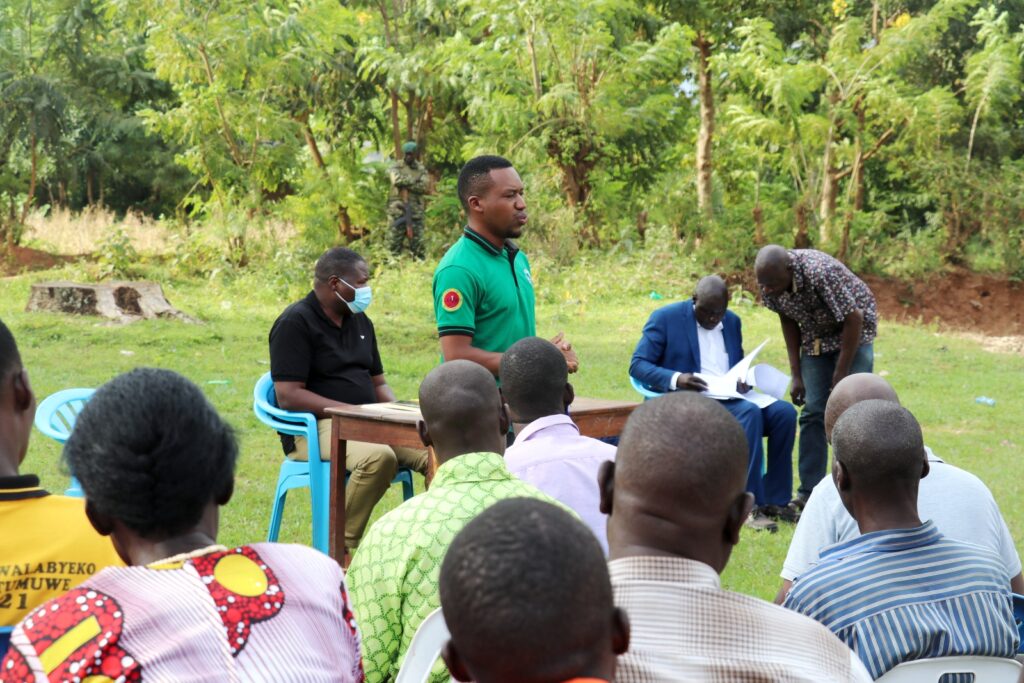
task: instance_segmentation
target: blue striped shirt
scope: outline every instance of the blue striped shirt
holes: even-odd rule
[[[984,548],[943,537],[930,520],[918,528],[877,531],[822,549],[819,562],[797,578],[783,605],[813,618],[828,627],[859,656],[874,679],[903,661],[958,655],[1014,657],[1019,638],[1013,617],[1009,578],[997,555]]]

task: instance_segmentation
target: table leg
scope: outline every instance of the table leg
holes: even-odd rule
[[[345,549],[345,527],[346,523],[345,506],[345,480],[347,448],[346,440],[340,437],[340,420],[338,416],[334,416],[332,420],[330,483],[329,542],[329,554],[338,564],[343,564]]]

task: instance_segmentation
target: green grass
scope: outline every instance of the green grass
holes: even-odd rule
[[[306,294],[308,285],[300,264],[295,271],[252,268],[240,274],[205,280],[180,280],[154,270],[154,277],[163,276],[166,295],[173,305],[203,320],[200,326],[161,320],[114,326],[98,319],[23,312],[32,281],[83,277],[77,267],[0,279],[0,316],[14,331],[39,398],[70,386],[96,386],[123,371],[142,365],[172,368],[196,382],[237,430],[242,452],[234,501],[223,510],[221,540],[230,545],[264,538],[281,453],[276,436],[255,420],[251,410],[251,390],[257,377],[268,370],[267,332],[282,307]],[[1024,357],[983,351],[977,344],[919,325],[898,325],[883,321],[876,347],[876,371],[885,373],[923,425],[927,443],[943,458],[978,475],[989,485],[1001,506],[1019,549],[1024,546],[1024,506],[1020,505],[1023,483],[1017,458],[1024,441]],[[532,265],[538,290],[538,332],[547,337],[563,330],[578,350],[582,370],[572,378],[578,395],[635,400],[626,376],[629,359],[646,318],[654,308],[687,295],[702,269],[686,258],[647,254],[633,257],[582,257],[568,267],[537,257]],[[387,374],[399,398],[415,398],[417,383],[439,359],[430,296],[431,265],[401,262],[376,269],[372,314]],[[723,578],[726,587],[766,598],[773,597],[792,528],[785,525],[776,535],[745,533]],[[785,350],[776,318],[762,308],[734,299],[733,308],[743,319],[747,348],[769,337],[763,360],[785,368]],[[34,432],[24,472],[37,472],[51,491],[64,490],[68,478],[60,466],[58,445]],[[294,491],[286,509],[282,541],[309,542],[308,496]],[[400,503],[399,488],[394,486],[374,512],[378,515]],[[974,397],[984,394],[998,399],[994,409],[973,403]],[[657,291],[664,299],[652,300],[650,292]]]

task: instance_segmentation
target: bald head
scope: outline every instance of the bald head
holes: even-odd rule
[[[755,260],[755,271],[759,272],[764,269],[776,269],[788,267],[790,260],[788,250],[779,245],[771,244],[773,245],[767,245],[759,250]]]
[[[714,298],[723,299],[728,299],[728,288],[724,280],[717,275],[710,275],[702,278],[698,283],[695,290],[695,296],[704,299],[710,299]]]
[[[728,289],[724,280],[716,275],[710,275],[701,279],[698,283],[693,296],[694,315],[699,325],[706,329],[714,329],[724,317],[728,307],[729,299]]]
[[[874,399],[900,404],[898,396],[892,386],[881,376],[871,373],[857,373],[846,377],[833,388],[827,403],[824,420],[826,436],[831,444],[833,428],[836,422],[848,408],[862,401]]]
[[[921,479],[924,459],[924,444],[920,426],[910,411],[889,400],[867,399],[850,406],[836,422],[833,431],[834,457],[845,469],[859,493],[870,495],[874,490],[886,495],[896,486],[909,483],[913,485],[914,503],[916,507],[916,484]]]
[[[602,509],[611,511],[609,522],[609,539],[612,557],[630,553],[627,548],[644,547],[705,562],[720,571],[725,566],[732,543],[722,544],[735,531],[734,544],[749,507],[744,491],[747,474],[747,445],[744,433],[736,419],[716,401],[690,392],[678,392],[643,403],[631,415],[620,439],[610,493],[606,475],[602,477]]]
[[[504,453],[504,435],[508,425],[500,395],[492,375],[482,366],[467,360],[453,360],[436,367],[426,377],[419,387],[419,400],[423,419],[421,430],[425,445],[433,446],[439,463],[463,453],[479,451]]]
[[[766,246],[759,250],[755,260],[755,272],[756,278],[764,293],[771,296],[780,294],[788,289],[791,283],[792,274],[791,269],[791,259],[789,253],[785,248],[775,244]]]
[[[671,507],[692,505],[704,508],[712,506],[744,488],[747,468],[747,446],[744,433],[736,419],[716,401],[692,392],[671,393],[644,403],[633,412],[621,436],[617,453],[616,486],[620,491],[651,492],[649,505]]]

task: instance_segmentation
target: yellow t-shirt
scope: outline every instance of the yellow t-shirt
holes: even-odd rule
[[[106,566],[124,566],[110,540],[98,534],[86,518],[83,499],[52,495],[40,488],[38,478],[30,474],[14,477],[0,477],[0,626],[14,626],[31,609],[72,589]]]

